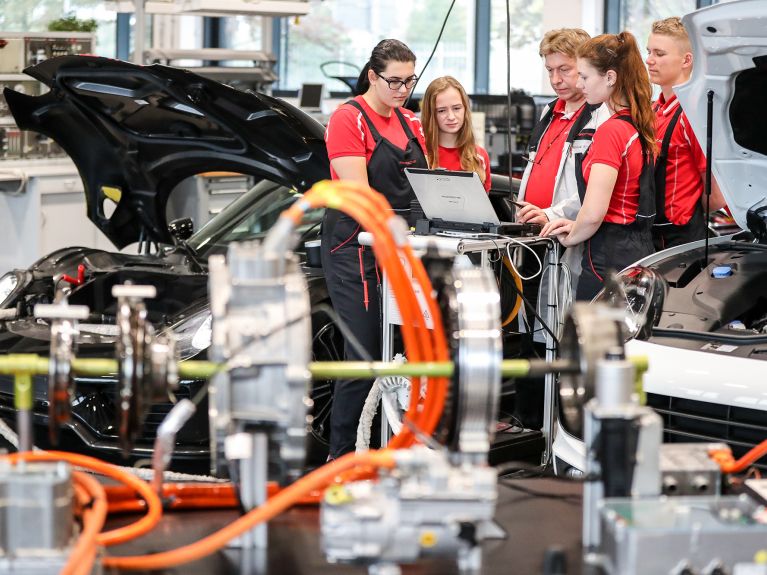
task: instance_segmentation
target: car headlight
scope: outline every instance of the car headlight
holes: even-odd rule
[[[204,307],[167,328],[165,332],[171,332],[175,337],[180,360],[185,360],[195,356],[209,347],[212,340],[212,316],[208,307]]]
[[[0,279],[0,310],[8,307],[16,298],[18,294],[27,284],[29,280],[25,271],[21,270],[14,270],[3,275]]]
[[[608,279],[604,287],[592,301],[606,303],[625,310],[626,339],[647,339],[651,334],[652,329],[657,322],[663,309],[663,304],[667,287],[665,280],[655,270],[640,266],[633,266],[616,275],[613,279]]]

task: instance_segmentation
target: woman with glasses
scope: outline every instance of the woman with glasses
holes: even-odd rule
[[[540,235],[556,236],[565,247],[584,243],[582,270],[575,299],[590,300],[602,287],[608,271],[621,269],[654,252],[651,236],[651,228],[655,212],[655,204],[652,164],[656,148],[650,82],[635,37],[629,32],[597,36],[581,45],[577,53],[578,85],[589,104],[606,103],[611,116],[597,128],[591,145],[583,156],[576,153],[576,178],[582,206],[575,220],[559,218],[545,224]]]
[[[331,116],[325,135],[332,178],[351,180],[368,185],[385,196],[395,211],[407,218],[413,193],[404,173],[406,167],[427,168],[421,123],[411,111],[401,109],[416,82],[414,53],[399,40],[387,39],[379,42],[373,50],[357,81],[356,97],[342,105]],[[335,210],[327,210],[322,224],[322,260],[326,281],[333,306],[355,337],[358,345],[345,341],[345,357],[349,360],[381,360],[381,332],[379,290],[380,280],[372,249],[359,244],[357,238],[360,228],[356,221]],[[331,427],[329,458],[335,458],[354,450],[359,417],[372,384],[371,380],[336,381],[330,421]]]
[[[476,144],[472,128],[471,114],[468,97],[462,85],[450,75],[434,79],[427,88],[423,99],[421,118],[424,129],[428,161],[431,168],[476,172],[489,193],[491,182],[490,163],[488,154],[485,149]]]

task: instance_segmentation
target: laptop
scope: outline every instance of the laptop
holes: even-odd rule
[[[406,168],[405,173],[424,214],[426,222],[416,222],[416,233],[464,232],[469,233],[490,233],[503,235],[539,234],[540,226],[533,224],[524,224],[517,222],[501,222],[477,173],[472,172]]]

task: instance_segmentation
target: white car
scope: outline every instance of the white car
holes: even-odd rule
[[[695,67],[690,81],[675,90],[702,146],[706,150],[708,94],[712,91],[712,170],[739,227],[750,232],[710,239],[707,260],[704,240],[659,252],[620,272],[617,286],[605,289],[596,299],[618,301],[629,309],[627,355],[648,355],[650,368],[643,378],[648,404],[663,416],[666,442],[719,441],[729,444],[737,457],[767,437],[767,106],[767,1],[745,0],[708,7],[688,15],[683,20],[693,44]],[[560,475],[583,469],[585,455],[577,420],[564,395],[553,448],[555,469]]]

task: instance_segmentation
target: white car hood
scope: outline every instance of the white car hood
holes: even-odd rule
[[[725,405],[745,407],[767,411],[767,381],[764,362],[742,357],[730,357],[731,346],[701,342],[701,348],[718,348],[715,353],[705,353],[698,350],[681,349],[639,340],[631,340],[626,343],[626,354],[648,357],[648,368],[643,377],[644,392]]]
[[[767,2],[763,0],[743,0],[708,7],[686,15],[683,21],[691,39],[694,56],[694,68],[690,80],[675,90],[702,148],[706,152],[707,92],[713,91],[712,171],[735,219],[741,228],[748,229],[746,218],[747,211],[767,204],[767,112]]]

